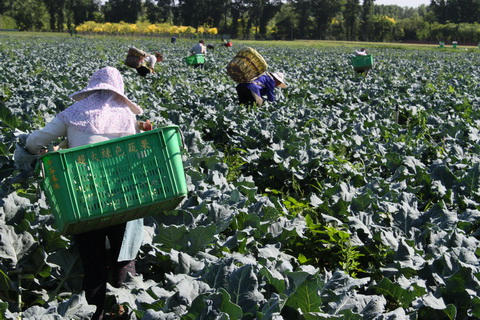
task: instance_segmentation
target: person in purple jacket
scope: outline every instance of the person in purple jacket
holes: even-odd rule
[[[268,101],[273,102],[275,101],[275,93],[274,91],[275,87],[286,88],[286,85],[284,81],[284,74],[279,72],[271,73],[267,72],[247,83],[239,83],[236,88],[240,104],[250,105],[257,104],[259,107],[263,104],[265,96]]]

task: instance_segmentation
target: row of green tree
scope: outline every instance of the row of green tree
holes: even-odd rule
[[[216,27],[221,35],[229,35],[233,38],[252,39],[318,39],[380,41],[415,40],[424,41],[447,41],[476,42],[480,41],[480,0],[431,0],[430,5],[416,8],[387,5],[376,5],[374,0],[185,0],[4,0],[0,0],[0,28],[18,28],[22,30],[39,30],[62,31],[70,30],[86,21],[134,23],[138,22],[163,23],[196,27],[203,26]]]

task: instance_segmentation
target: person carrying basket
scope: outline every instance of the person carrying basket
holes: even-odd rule
[[[261,106],[264,102],[265,97],[270,102],[275,102],[275,87],[285,88],[287,87],[284,80],[284,74],[280,72],[267,72],[268,66],[264,58],[254,49],[250,47],[244,47],[238,51],[231,61],[227,64],[226,69],[229,76],[237,83],[236,90],[238,95],[239,103],[249,105],[255,104]]]
[[[130,47],[128,51],[127,56],[125,60],[125,63],[128,67],[136,69],[136,70],[140,76],[144,77],[151,73],[155,73],[155,64],[158,62],[162,62],[164,58],[160,52],[156,52],[153,54],[148,54],[141,50],[134,47]]]
[[[355,75],[359,76],[360,75],[367,76],[367,75],[373,64],[373,57],[367,52],[365,48],[361,48],[360,50],[355,50],[354,53],[354,57],[352,58],[352,62],[354,69]]]
[[[199,43],[198,43],[191,48],[190,53],[193,55],[202,55],[205,57],[207,52],[207,48],[206,48],[204,40],[200,40]],[[203,69],[204,65],[204,61],[200,63],[194,64],[194,68],[199,68]]]
[[[159,62],[163,61],[163,56],[160,52],[155,52],[155,54],[148,55],[143,59],[141,65],[135,70],[143,77],[144,77],[151,73],[155,73],[155,66],[157,62]]]
[[[95,72],[91,77],[87,87],[69,96],[77,102],[60,113],[42,129],[34,131],[28,136],[25,145],[26,149],[32,154],[42,153],[44,146],[61,137],[67,137],[69,148],[89,144],[138,133],[142,130],[151,129],[151,124],[137,121],[135,116],[143,113],[142,108],[127,98],[124,92],[124,84],[122,76],[116,68],[106,67]],[[97,307],[92,320],[103,319],[104,313],[107,280],[109,269],[111,272],[112,286],[119,287],[125,282],[128,273],[136,274],[135,259],[143,239],[143,219],[136,219],[128,222],[78,234],[72,236],[73,244],[78,250],[83,266],[84,272],[83,287],[88,303]],[[107,249],[105,245],[107,238],[110,245],[110,255],[107,254]]]

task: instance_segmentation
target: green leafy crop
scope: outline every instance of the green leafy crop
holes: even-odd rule
[[[343,47],[287,48],[255,43],[255,47],[265,58],[271,71],[284,71],[289,87],[276,91],[278,101],[249,109],[237,103],[235,85],[224,69],[242,43],[229,49],[219,46],[208,54],[204,70],[187,67],[183,61],[192,43],[182,38],[173,46],[168,39],[69,38],[1,36],[0,41],[0,243],[0,319],[88,319],[94,311],[81,293],[82,267],[70,239],[57,232],[53,215],[35,179],[25,177],[15,166],[13,156],[17,143],[73,103],[68,95],[85,87],[92,72],[106,65],[117,67],[124,77],[126,94],[145,109],[141,119],[149,119],[157,126],[172,124],[180,126],[186,150],[183,156],[189,194],[176,210],[157,213],[145,220],[146,235],[137,260],[137,275],[131,275],[123,288],[107,288],[107,310],[122,303],[133,317],[140,319],[471,319],[480,317],[479,285],[480,131],[480,61],[478,51],[405,51],[393,48],[372,48],[375,65],[366,78],[356,78],[350,65],[351,49]],[[131,45],[151,53],[161,48],[166,60],[156,66],[157,72],[144,78],[123,64],[127,51]]]

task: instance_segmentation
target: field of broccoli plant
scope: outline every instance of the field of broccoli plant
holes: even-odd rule
[[[161,213],[145,221],[146,236],[137,261],[138,274],[131,277],[123,289],[108,288],[108,306],[123,303],[135,319],[474,319],[480,317],[479,219],[480,215],[480,54],[473,51],[420,51],[371,47],[376,63],[366,79],[354,77],[350,65],[351,47],[299,48],[264,45],[253,46],[266,58],[270,71],[285,71],[288,88],[277,92],[279,100],[259,108],[245,108],[237,104],[235,85],[224,69],[241,45],[236,42],[231,50],[218,46],[208,56],[204,71],[186,67],[183,59],[193,43],[180,41],[174,46],[166,40],[100,38],[4,37],[0,37],[0,319],[87,319],[93,312],[81,291],[82,270],[77,253],[70,248],[70,240],[55,229],[53,218],[35,177],[26,180],[14,166],[13,155],[16,144],[73,102],[67,96],[85,86],[92,72],[107,65],[117,67],[124,76],[127,95],[146,109],[141,119],[151,119],[157,127],[176,123],[183,132],[186,147],[184,159],[189,194],[178,210]],[[154,75],[142,78],[122,63],[131,44],[148,52],[159,50],[166,56]]]

